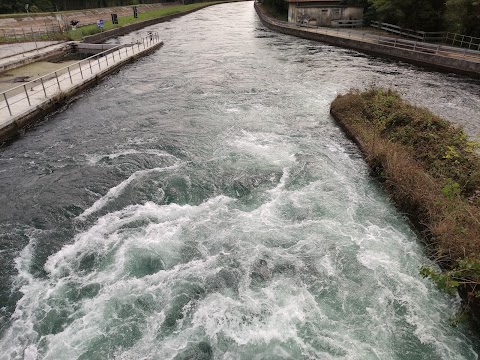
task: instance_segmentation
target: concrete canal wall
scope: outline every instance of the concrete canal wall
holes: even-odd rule
[[[0,142],[8,140],[30,125],[41,119],[46,115],[59,108],[77,94],[99,83],[103,78],[117,71],[123,66],[149,54],[160,48],[163,44],[155,33],[153,41],[149,38],[139,44],[135,44],[128,46],[119,46],[115,49],[106,50],[98,56],[83,60],[66,68],[61,74],[56,72],[23,85],[24,92],[8,96],[8,92],[3,95],[7,101],[0,99]]]
[[[2,59],[0,66],[0,73],[32,63],[40,61],[44,61],[53,59],[64,55],[67,53],[72,51],[72,46],[73,42],[67,42],[51,46],[46,49],[42,49],[42,51],[29,51],[28,54],[22,54]]]
[[[336,36],[333,34],[327,34],[309,31],[299,27],[292,27],[283,22],[273,19],[266,15],[259,6],[255,2],[255,8],[258,15],[263,24],[269,29],[290,35],[306,39],[318,41],[341,47],[348,48],[364,52],[369,54],[378,55],[401,60],[439,70],[469,75],[475,77],[480,77],[480,61],[469,61],[462,58],[445,56],[424,52],[407,50],[400,48],[354,39]]]

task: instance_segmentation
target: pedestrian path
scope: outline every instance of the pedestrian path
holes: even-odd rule
[[[133,44],[121,45],[70,65],[59,70],[18,86],[0,94],[0,132],[4,127],[14,126],[16,121],[25,117],[46,106],[57,98],[71,93],[87,84],[93,80],[101,78],[135,58],[146,54],[163,45],[156,33],[148,36]]]

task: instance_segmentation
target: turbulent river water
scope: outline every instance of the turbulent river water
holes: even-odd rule
[[[126,67],[0,151],[0,240],[1,282],[0,359],[416,359],[478,359],[480,343],[465,324],[453,328],[449,321],[456,313],[458,299],[447,296],[418,275],[420,265],[430,264],[419,241],[402,214],[398,213],[380,186],[368,176],[368,169],[356,148],[342,133],[329,115],[329,104],[339,92],[376,85],[394,87],[411,100],[465,126],[471,135],[479,131],[479,82],[461,76],[431,72],[412,66],[271,32],[260,23],[250,2],[218,5],[142,31],[157,30],[166,43],[160,51]],[[130,36],[115,40],[129,42]]]

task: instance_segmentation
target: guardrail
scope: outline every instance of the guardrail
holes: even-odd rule
[[[430,32],[418,31],[404,28],[392,24],[375,21],[372,21],[370,25],[372,27],[386,31],[391,33],[408,37],[420,40],[423,42],[430,41],[444,41],[445,32]]]
[[[331,22],[331,26],[334,27],[362,27],[363,25],[363,20],[332,20]]]
[[[94,76],[113,64],[117,63],[126,57],[138,53],[160,41],[158,33],[152,33],[133,44],[121,45],[115,47],[104,51],[40,77],[28,82],[0,93],[0,124],[2,121],[3,114],[12,116],[17,113],[19,108],[31,107],[39,103],[38,94],[44,99],[53,97],[74,86],[74,81],[80,81]]]
[[[309,27],[302,30],[322,34],[351,39],[372,43],[391,48],[398,48],[408,52],[424,53],[437,56],[447,57],[461,59],[474,62],[480,62],[480,51],[466,49],[438,44],[432,44],[421,41],[415,41],[362,33],[354,30],[350,30],[335,28],[337,29],[322,27]],[[263,15],[263,19],[271,24],[285,28],[298,29],[299,25],[271,18],[270,16],[266,15],[260,7],[256,7]]]
[[[55,22],[51,21],[50,24],[45,21],[45,28],[36,30],[33,27],[17,29],[13,28],[0,28],[0,43],[9,43],[16,42],[29,41],[37,39],[48,39],[58,37],[58,35],[61,31],[60,26]]]
[[[479,51],[480,51],[480,38],[474,37],[469,36],[461,34],[451,33],[448,32],[445,37],[444,39],[444,43],[462,47],[468,47],[468,49],[475,49]]]

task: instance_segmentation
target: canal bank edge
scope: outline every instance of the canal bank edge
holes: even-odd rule
[[[116,63],[93,77],[84,81],[70,89],[59,93],[50,98],[49,100],[33,108],[28,112],[21,115],[13,121],[0,129],[0,144],[14,137],[22,131],[40,120],[45,116],[60,108],[66,103],[67,103],[75,96],[87,89],[96,85],[104,78],[119,71],[121,67],[122,67],[154,52],[163,46],[163,42],[159,42],[142,52],[131,56],[120,62]]]
[[[255,9],[262,23],[271,30],[309,40],[317,41],[340,47],[352,49],[373,55],[396,59],[437,70],[456,73],[473,77],[480,78],[480,63],[454,58],[418,52],[408,51],[398,48],[346,38],[339,37],[332,35],[317,33],[306,31],[301,28],[292,28],[281,25],[281,21],[272,18],[265,14],[259,5],[255,2]]]
[[[330,110],[332,116],[347,136],[357,144],[369,165],[372,175],[382,182],[398,208],[410,219],[414,227],[427,244],[427,251],[444,272],[427,267],[421,268],[421,274],[432,279],[441,289],[451,294],[458,292],[463,300],[465,310],[469,311],[475,321],[476,330],[480,332],[480,261],[479,256],[480,240],[480,157],[477,152],[478,144],[470,142],[462,130],[425,109],[416,107],[402,100],[393,90],[371,89],[363,92],[351,91],[344,95],[340,95],[332,102]]]
[[[115,37],[127,34],[134,31],[153,25],[169,21],[173,19],[181,17],[211,6],[226,3],[234,2],[249,1],[249,0],[228,0],[224,1],[220,1],[200,7],[182,12],[157,18],[131,24],[100,33],[85,37],[82,42],[91,43],[100,43],[109,39]]]

